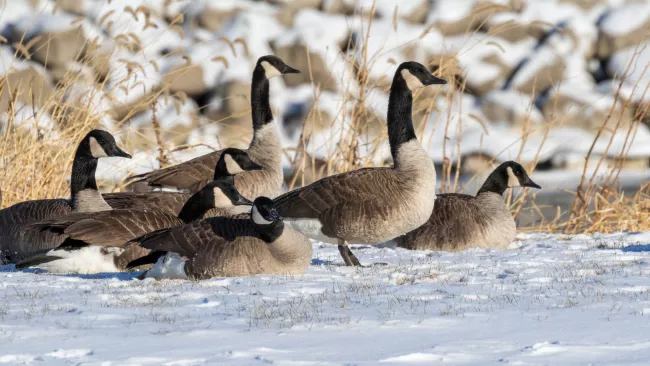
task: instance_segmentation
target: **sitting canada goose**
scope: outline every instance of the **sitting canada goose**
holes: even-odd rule
[[[52,273],[81,273],[85,274],[109,271],[122,271],[130,261],[148,253],[134,245],[126,249],[121,247],[126,242],[148,233],[189,223],[202,217],[203,213],[213,207],[227,208],[234,205],[244,205],[249,206],[253,203],[240,195],[231,183],[226,180],[215,180],[207,185],[189,199],[178,218],[166,212],[151,210],[118,210],[97,212],[79,220],[75,220],[77,215],[71,215],[72,219],[57,219],[45,224],[36,224],[35,227],[44,226],[50,231],[60,233],[66,240],[59,246],[47,252],[33,256],[16,264],[17,269],[36,267],[47,270]]]
[[[493,248],[502,249],[508,246],[514,240],[516,233],[516,224],[502,197],[505,190],[512,187],[530,187],[540,189],[541,187],[532,181],[523,167],[514,161],[509,161],[502,164],[491,173],[478,192],[476,196],[461,194],[441,194],[437,197],[433,212],[428,221],[419,228],[395,239],[397,246],[408,249],[419,250],[434,250],[457,251],[472,247]]]
[[[32,224],[53,217],[67,215],[74,212],[89,212],[112,209],[103,199],[97,188],[95,174],[99,158],[108,157],[132,157],[117,146],[114,138],[110,133],[100,130],[92,130],[81,140],[76,151],[73,162],[71,180],[71,199],[46,199],[21,202],[0,211],[0,262],[13,263],[36,254],[37,252],[53,248],[61,244],[64,238],[56,234],[34,230],[29,226]]]
[[[254,202],[251,213],[228,217],[213,217],[190,224],[164,230],[144,236],[127,245],[138,245],[151,251],[149,255],[131,262],[128,267],[135,267],[149,263],[156,263],[154,268],[146,272],[145,277],[162,278],[173,278],[199,280],[218,276],[229,277],[262,274],[303,274],[309,265],[312,257],[312,248],[311,241],[303,235],[285,226],[271,199],[259,196]]]
[[[275,199],[274,204],[281,216],[296,229],[311,238],[337,244],[346,265],[359,265],[358,260],[347,246],[348,242],[374,244],[392,239],[422,225],[430,216],[434,206],[436,174],[433,163],[416,138],[411,118],[412,100],[412,91],[428,85],[447,83],[434,76],[422,65],[416,62],[405,62],[398,67],[393,80],[390,92],[387,118],[389,142],[394,163],[393,168],[366,168],[324,178],[308,186],[291,191]]]
[[[32,229],[57,233],[67,239],[61,245],[53,250],[25,259],[17,264],[17,268],[35,267],[47,263],[50,271],[80,272],[93,273],[92,264],[98,264],[97,271],[104,271],[106,260],[87,261],[77,261],[76,256],[90,257],[92,253],[102,255],[114,255],[115,251],[101,251],[91,248],[83,249],[84,245],[111,247],[121,246],[130,240],[154,231],[186,224],[201,219],[206,212],[213,208],[228,209],[234,206],[249,206],[253,203],[241,195],[233,186],[233,176],[246,170],[259,168],[242,149],[227,148],[221,155],[215,169],[214,180],[189,198],[177,216],[165,211],[153,209],[122,209],[85,213],[77,213],[45,220],[32,225]],[[119,259],[112,262],[119,268],[123,268],[131,260],[140,256],[139,252],[131,250],[124,253],[119,253]],[[84,266],[76,270],[72,267],[75,262]]]
[[[167,212],[174,215],[179,215],[185,204],[192,195],[188,193],[159,191],[161,192],[123,192],[103,194],[103,197],[114,210],[123,209],[150,209]],[[251,158],[246,151],[234,148],[228,148],[221,151],[213,171],[213,180],[225,179],[234,184],[234,176],[244,172],[250,172],[265,169],[262,165],[255,163]],[[228,207],[219,211],[227,211],[233,207]]]
[[[245,172],[235,178],[235,186],[245,197],[267,196],[274,197],[279,194],[283,183],[283,174],[281,161],[282,149],[278,130],[275,125],[269,101],[269,79],[281,75],[300,72],[288,66],[279,58],[274,56],[264,56],[259,58],[253,72],[251,90],[251,102],[253,133],[253,139],[247,151],[253,160],[261,165],[263,169],[259,171]],[[217,151],[188,161],[177,165],[134,176],[132,185],[145,183],[151,186],[161,186],[174,187],[188,190],[193,193],[199,190],[211,180],[213,168],[222,151]]]

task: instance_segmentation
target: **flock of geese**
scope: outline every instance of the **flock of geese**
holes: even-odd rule
[[[199,157],[180,164],[133,177],[132,184],[148,187],[146,192],[99,193],[95,179],[98,159],[105,157],[132,157],[118,147],[113,136],[106,131],[94,130],[88,133],[79,144],[74,157],[70,185],[72,198],[25,201],[0,210],[0,261],[5,264],[14,263],[17,269],[36,267],[55,273],[81,273],[114,272],[140,268],[148,269],[141,277],[193,279],[197,280],[220,276],[242,276],[258,274],[302,274],[312,262],[312,239],[337,245],[346,266],[360,266],[359,262],[347,244],[374,244],[394,240],[398,246],[409,249],[460,250],[471,246],[503,248],[513,241],[516,231],[515,223],[502,197],[507,188],[520,186],[538,188],[521,165],[511,161],[502,164],[491,173],[476,196],[457,194],[436,194],[436,173],[432,161],[417,140],[411,118],[413,90],[445,82],[416,62],[404,62],[398,68],[393,79],[388,103],[387,124],[393,167],[365,168],[324,178],[310,185],[280,195],[283,179],[280,136],[269,104],[269,78],[298,72],[273,55],[259,58],[252,76],[251,99],[253,138],[248,150],[229,148]],[[182,192],[154,190],[161,187],[174,187]]]

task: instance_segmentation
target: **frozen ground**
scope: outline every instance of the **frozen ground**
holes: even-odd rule
[[[134,275],[66,276],[16,272],[7,266],[0,269],[0,364],[95,365],[266,365],[398,365],[464,364],[469,365],[507,364],[518,365],[647,365],[650,361],[650,234],[622,234],[606,236],[557,236],[539,234],[522,236],[506,251],[476,250],[459,253],[433,252],[411,252],[386,248],[357,247],[356,252],[363,262],[385,262],[389,265],[360,269],[342,267],[335,246],[316,244],[313,264],[305,276],[291,277],[264,276],[203,281],[143,282],[133,279]]]

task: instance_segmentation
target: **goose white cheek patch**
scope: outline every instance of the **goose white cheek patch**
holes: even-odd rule
[[[401,72],[402,77],[403,77],[406,82],[407,86],[411,91],[424,87],[424,86],[421,81],[408,70],[404,68]]]
[[[259,225],[267,225],[272,223],[272,222],[265,219],[259,212],[257,207],[253,206],[251,213],[252,221]]]
[[[517,187],[521,186],[521,185],[518,178],[515,175],[511,167],[509,167],[507,168],[508,176],[508,187]]]
[[[103,148],[99,143],[94,137],[90,137],[89,140],[91,155],[95,158],[107,157],[108,156]]]
[[[243,172],[243,170],[239,164],[234,160],[230,154],[226,154],[225,158],[224,159],[226,166],[227,171],[232,175],[238,174],[242,172]]]
[[[264,69],[266,78],[269,79],[282,75],[280,71],[275,67],[268,62],[264,60],[261,64]]]
[[[233,206],[232,202],[224,193],[220,188],[216,187],[214,189],[213,187],[214,200],[214,204],[216,208],[229,208]]]

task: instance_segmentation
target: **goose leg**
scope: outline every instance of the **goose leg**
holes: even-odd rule
[[[339,240],[338,248],[341,255],[347,267],[348,266],[361,266],[360,262],[354,254],[350,249],[346,241],[344,240]]]

